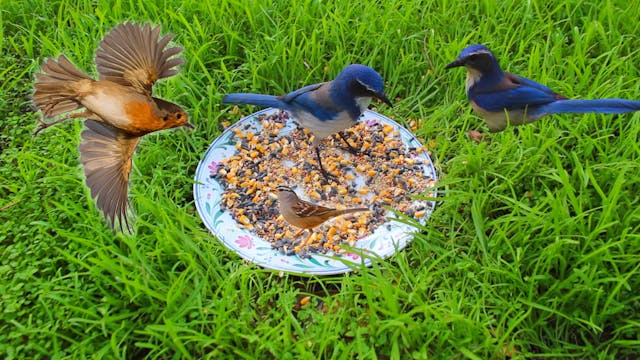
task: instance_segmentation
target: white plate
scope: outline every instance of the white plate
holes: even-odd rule
[[[233,129],[240,127],[246,132],[252,129],[258,131],[262,128],[257,116],[277,113],[277,109],[270,108],[255,113],[242,119],[227,129],[212,143],[199,164],[195,174],[194,197],[197,210],[205,225],[224,245],[245,259],[266,268],[301,274],[313,274],[326,275],[348,272],[371,264],[372,258],[385,258],[403,249],[413,237],[414,226],[394,220],[395,215],[389,212],[387,216],[388,221],[376,229],[374,233],[357,241],[352,251],[342,255],[324,254],[313,254],[305,259],[295,255],[286,255],[271,247],[270,243],[240,225],[234,220],[229,212],[221,209],[220,202],[224,189],[211,175],[217,164],[236,153],[235,142]],[[398,130],[403,141],[407,147],[422,147],[421,143],[407,130],[394,121],[378,113],[368,110],[361,117],[361,121],[375,120],[380,123],[391,125]],[[416,156],[423,159],[425,164],[424,171],[425,176],[437,181],[436,171],[427,152],[423,151]],[[418,220],[424,224],[435,206],[435,201],[429,201],[427,205],[425,216]],[[281,132],[291,131],[296,126],[290,118]],[[434,188],[432,197],[436,196]]]

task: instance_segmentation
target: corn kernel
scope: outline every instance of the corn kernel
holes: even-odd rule
[[[326,238],[327,237],[328,239],[332,239],[336,233],[337,231],[335,227],[331,226],[327,232]]]
[[[304,306],[308,304],[310,302],[311,298],[310,296],[307,296],[303,297],[300,301],[300,305]]]

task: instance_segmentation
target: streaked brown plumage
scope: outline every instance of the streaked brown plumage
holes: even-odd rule
[[[165,48],[173,36],[169,34],[159,39],[160,26],[153,28],[148,24],[125,23],[117,26],[107,34],[101,42],[95,58],[100,80],[93,80],[79,70],[62,54],[57,60],[48,58],[42,66],[42,73],[36,74],[34,102],[46,119],[62,115],[66,116],[48,123],[42,122],[36,133],[50,126],[73,118],[85,118],[85,129],[81,135],[80,153],[87,184],[98,207],[104,214],[113,229],[118,225],[120,230],[131,229],[128,213],[128,186],[133,154],[141,136],[154,131],[182,126],[190,126],[186,112],[177,105],[152,96],[152,88],[157,80],[178,74],[176,67],[184,62],[182,58],[170,58],[183,50],[179,47]]]
[[[281,214],[287,222],[294,226],[303,229],[295,235],[297,237],[305,230],[309,230],[320,225],[331,218],[346,214],[370,210],[367,208],[353,208],[340,210],[326,207],[308,202],[300,199],[292,189],[286,186],[277,186],[278,207]]]

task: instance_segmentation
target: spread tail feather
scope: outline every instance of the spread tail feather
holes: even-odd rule
[[[35,105],[41,110],[44,116],[48,118],[81,108],[82,106],[75,98],[75,92],[70,85],[78,81],[91,78],[86,75],[76,68],[65,56],[60,55],[57,61],[49,57],[42,66],[42,73],[36,74],[35,92],[33,96]]]
[[[273,107],[282,109],[287,110],[287,105],[279,97],[271,95],[256,94],[244,93],[233,93],[225,95],[223,99],[223,103],[234,104],[248,104],[260,106],[265,107]]]
[[[549,114],[562,113],[595,113],[616,114],[636,111],[640,110],[640,101],[613,98],[611,99],[577,100],[560,100],[539,107],[529,115],[532,116],[538,117]]]

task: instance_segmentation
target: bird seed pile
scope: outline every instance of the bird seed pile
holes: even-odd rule
[[[262,115],[259,119],[262,129],[257,131],[249,126],[234,129],[237,153],[219,163],[213,176],[224,188],[221,204],[222,209],[230,212],[239,224],[272,244],[274,248],[286,254],[296,254],[304,258],[313,253],[342,253],[341,244],[354,245],[357,240],[371,234],[377,227],[386,222],[387,206],[417,219],[422,218],[429,209],[429,204],[423,201],[411,200],[410,196],[424,193],[435,185],[434,179],[424,176],[425,161],[418,154],[426,150],[422,148],[407,148],[394,127],[374,120],[363,121],[345,132],[346,137],[353,149],[349,149],[342,139],[338,137],[324,140],[321,154],[324,167],[336,179],[327,181],[319,170],[309,132],[299,127],[288,132],[283,130],[290,116],[285,112],[281,111],[268,115]],[[277,185],[288,185],[296,191],[301,199],[325,206],[336,208],[367,207],[372,210],[337,217],[296,238],[299,229],[288,224],[278,212],[276,190]]]

